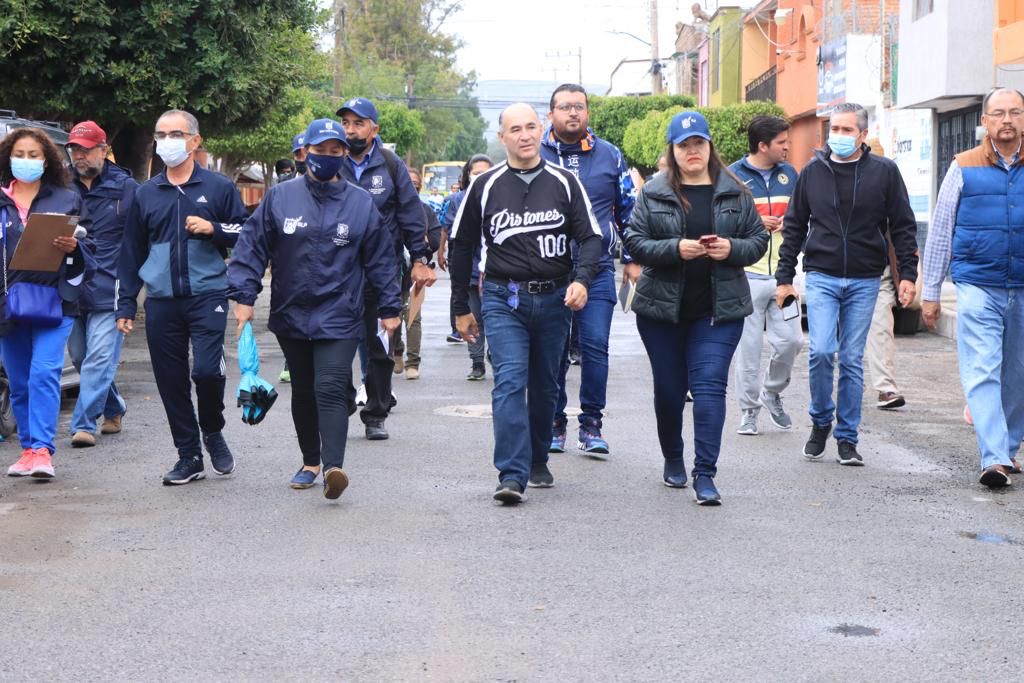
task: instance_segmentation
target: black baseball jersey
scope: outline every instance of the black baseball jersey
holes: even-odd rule
[[[601,255],[602,232],[595,218],[583,187],[571,171],[543,161],[536,167],[524,170],[514,169],[503,163],[474,178],[452,226],[450,263],[453,294],[453,310],[457,316],[469,313],[468,290],[474,251],[479,244],[481,250],[480,270],[484,277],[520,281],[559,279],[569,275],[574,267],[569,243],[574,240],[580,248],[574,280],[588,287],[597,272]]]

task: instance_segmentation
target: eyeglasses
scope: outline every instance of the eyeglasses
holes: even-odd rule
[[[517,310],[519,303],[519,288],[518,283],[511,281],[508,284],[508,288],[510,295],[507,300],[508,306],[513,310]]]
[[[996,110],[985,114],[985,116],[999,120],[1004,119],[1008,114],[1013,120],[1024,116],[1024,110],[1020,109],[1013,109],[1008,111]]]
[[[556,106],[555,109],[560,112],[565,113],[572,111],[579,113],[581,113],[587,110],[587,105],[583,103],[578,103],[574,104],[561,104]]]
[[[166,132],[158,131],[153,133],[153,140],[160,141],[169,138],[175,140],[179,140],[194,136],[194,134],[179,130],[171,130],[173,131]]]

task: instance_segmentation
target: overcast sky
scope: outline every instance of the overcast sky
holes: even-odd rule
[[[651,55],[650,47],[636,38],[609,33],[613,31],[628,32],[650,43],[650,0],[513,0],[507,3],[490,0],[463,0],[463,10],[445,24],[445,32],[459,35],[466,45],[459,53],[458,67],[464,71],[475,70],[479,80],[513,79],[534,80],[541,79],[559,83],[578,80],[578,61],[574,54],[581,50],[583,83],[608,83],[610,74],[621,59],[648,59]],[[658,0],[659,52],[663,58],[674,52],[675,25],[677,21],[691,22],[693,0]],[[718,0],[699,0],[709,14],[714,14]],[[748,7],[756,3],[749,0],[726,1],[720,4]]]

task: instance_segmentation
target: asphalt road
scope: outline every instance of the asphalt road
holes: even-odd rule
[[[508,509],[492,503],[491,429],[488,419],[454,416],[489,404],[490,382],[468,383],[466,347],[446,344],[448,282],[442,279],[426,301],[422,380],[395,379],[399,403],[388,423],[391,441],[366,442],[359,423],[352,423],[346,468],[353,483],[337,503],[325,502],[319,490],[293,491],[286,484],[300,462],[289,414],[289,387],[263,425],[244,426],[230,400],[227,436],[239,463],[235,474],[174,488],[160,486],[160,477],[176,460],[140,333],[128,340],[118,382],[130,405],[124,431],[87,450],[71,450],[65,433],[58,444],[56,482],[0,479],[0,680],[348,680],[355,681],[828,680],[1020,680],[1024,491],[994,494],[975,484],[977,455],[972,432],[961,420],[962,399],[952,341],[929,334],[899,339],[900,380],[909,406],[892,414],[876,410],[868,392],[861,440],[866,468],[844,468],[834,462],[834,441],[825,462],[808,463],[799,454],[808,432],[805,354],[786,398],[798,426],[789,433],[772,429],[763,416],[760,437],[736,436],[739,413],[731,397],[718,481],[725,502],[721,508],[698,508],[690,490],[669,490],[660,483],[661,460],[652,416],[650,371],[631,316],[615,314],[606,434],[614,450],[609,462],[596,462],[571,453],[552,457],[556,488],[534,491],[525,505]],[[260,332],[265,377],[276,377],[283,357],[268,333]],[[0,457],[5,466],[17,458],[16,446],[3,444]],[[229,391],[233,393],[238,369],[230,357]],[[60,417],[66,433],[71,404]],[[579,368],[570,372],[574,396]]]

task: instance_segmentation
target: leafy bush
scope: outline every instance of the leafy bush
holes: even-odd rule
[[[641,119],[649,112],[656,110],[661,111],[673,107],[692,107],[696,103],[691,96],[676,96],[658,95],[641,97],[621,96],[605,97],[593,96],[589,98],[590,126],[598,135],[621,149],[626,129],[633,121]]]
[[[747,130],[750,120],[759,115],[786,116],[784,110],[773,102],[750,102],[717,107],[697,107],[675,106],[662,111],[650,111],[643,117],[628,124],[623,141],[622,150],[630,164],[644,168],[651,168],[655,166],[659,157],[667,148],[666,134],[668,123],[675,114],[688,109],[699,112],[707,118],[716,149],[725,163],[732,163],[748,152]]]

